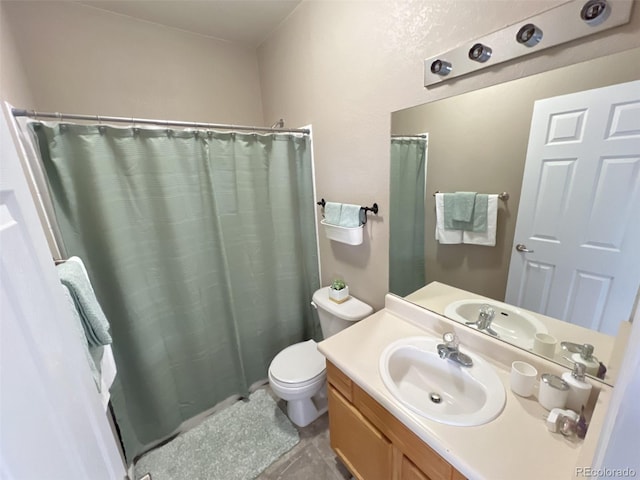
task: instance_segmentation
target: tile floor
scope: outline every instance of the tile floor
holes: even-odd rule
[[[307,427],[299,428],[300,442],[292,449],[281,457],[256,478],[256,480],[346,480],[351,479],[351,475],[341,462],[337,458],[329,444],[328,414],[325,414]],[[276,399],[280,408],[284,411],[286,407],[284,401]]]

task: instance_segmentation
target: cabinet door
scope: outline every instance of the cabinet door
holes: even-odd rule
[[[404,455],[402,458],[400,474],[399,476],[400,480],[433,480],[426,473],[421,470],[410,460]],[[451,476],[451,480],[468,480],[461,473],[454,469],[452,469]]]
[[[452,480],[467,480],[466,477],[456,470],[453,471]]]
[[[419,468],[410,461],[407,457],[403,456],[402,460],[401,469],[400,480],[431,480]]]
[[[451,480],[453,468],[449,463],[420,439],[387,410],[358,386],[353,384],[354,406],[399,449],[408,460],[414,464],[423,475],[430,480]]]
[[[330,440],[331,446],[353,475],[360,480],[388,480],[392,478],[391,471],[392,446],[388,439],[383,435],[366,419],[334,388],[330,384],[329,389],[329,406]]]

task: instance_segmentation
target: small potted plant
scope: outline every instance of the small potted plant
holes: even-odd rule
[[[335,279],[331,284],[329,290],[329,298],[333,301],[337,303],[342,303],[349,299],[349,289],[344,280],[340,279]]]

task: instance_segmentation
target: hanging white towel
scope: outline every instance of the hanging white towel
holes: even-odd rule
[[[115,379],[117,372],[116,366],[112,350],[111,345],[105,345],[100,365],[101,367],[101,376],[100,395],[103,406],[106,411],[110,398],[110,389]]]
[[[436,213],[436,220],[435,239],[442,244],[458,244],[463,243],[463,230],[446,230],[444,224],[444,194],[440,193],[435,193]]]
[[[103,405],[106,411],[110,398],[110,388],[114,381],[117,374],[117,370],[111,346],[110,344],[97,347],[89,347],[81,324],[78,318],[76,322],[85,345],[86,355],[90,364],[98,392]],[[80,258],[73,256],[66,261],[76,263],[80,266],[93,294],[93,288],[90,282],[87,270]],[[75,310],[73,299],[68,295],[71,307]],[[66,289],[67,294],[69,289]]]
[[[488,194],[487,219],[487,232],[481,232],[463,231],[463,243],[484,246],[495,246],[496,242],[497,224],[498,198],[498,194]]]

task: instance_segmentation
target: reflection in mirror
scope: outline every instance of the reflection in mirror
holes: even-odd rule
[[[412,136],[391,136],[390,175],[390,232],[389,262],[395,267],[389,274],[390,291],[403,296],[416,290],[425,284],[425,212],[426,164],[428,141],[427,135],[416,135]]]
[[[593,359],[596,363],[588,373],[596,379],[600,360],[605,364],[607,369],[602,380],[606,383],[613,384],[618,372],[630,327],[629,321],[621,324],[620,333],[617,338],[544,315],[526,310],[438,282],[433,282],[403,298],[410,302],[464,324],[475,323],[479,318],[479,309],[486,305],[494,311],[494,317],[489,327],[497,333],[498,338],[531,352],[545,357],[566,366],[570,366],[565,356],[577,362],[579,355],[577,348],[587,345],[593,345]],[[478,325],[472,324],[470,328],[475,328],[493,336],[487,329],[481,330]],[[536,342],[536,334],[540,334],[541,341]],[[582,363],[590,364],[589,360],[581,360]]]
[[[563,272],[550,260],[536,258],[556,242],[565,248],[554,255],[563,259],[585,257],[590,254],[622,250],[640,230],[632,218],[638,218],[640,161],[638,110],[640,99],[618,100],[614,98],[590,111],[591,106],[555,103],[536,132],[531,126],[536,101],[640,79],[640,48],[628,51],[392,113],[392,135],[429,134],[425,200],[424,284],[438,282],[497,301],[521,307],[526,311],[542,313],[545,321],[561,319],[568,321],[557,337],[548,329],[558,343],[553,359],[566,364],[564,356],[574,359],[579,353],[561,349],[560,342],[580,343],[587,330],[601,330],[598,335],[609,342],[594,342],[594,355],[608,367],[618,347],[613,347],[620,323],[629,320],[640,281],[640,253],[634,248],[621,266],[628,275],[621,281],[612,273],[592,273],[591,267],[579,267],[577,273],[566,277],[562,289],[558,285]],[[495,246],[439,244],[435,239],[435,191],[447,192],[510,193],[510,200],[498,202]],[[580,153],[567,153],[566,148],[579,144],[580,135],[590,141],[598,136],[588,130],[590,119],[600,119],[600,129],[618,128],[620,133],[605,137],[609,143],[625,144],[626,153],[592,153],[601,147],[583,147],[596,161],[591,173],[582,170]],[[557,144],[561,149],[536,154],[545,160],[532,168],[527,156],[531,130],[531,140],[536,136],[539,145]],[[583,224],[568,227],[578,216],[576,208],[588,209],[588,222],[599,218],[602,226],[591,230]],[[424,295],[409,295],[407,299],[445,315],[446,305],[433,306],[424,305]],[[513,313],[493,306],[498,331],[504,316]],[[572,100],[600,101],[605,96],[596,94],[595,99],[584,95],[565,97]],[[402,211],[390,215],[390,239],[396,237],[394,216],[403,216]],[[525,210],[534,226],[521,227],[520,215]],[[396,202],[395,192],[407,193],[400,185],[391,186],[391,206]],[[390,278],[401,276],[390,254]],[[563,230],[573,234],[571,241],[564,241],[555,234]],[[408,294],[396,285],[390,282],[390,291],[403,296]],[[606,267],[613,262],[610,257],[595,261]],[[607,299],[610,292],[620,287],[624,293]],[[604,380],[612,384],[615,374],[610,370]],[[578,190],[584,195],[572,201],[571,196]],[[521,269],[510,279],[510,271],[519,265]],[[478,310],[474,318],[464,321],[478,324]],[[609,221],[616,218],[622,220],[616,226]],[[522,347],[533,351],[533,344],[528,344]],[[524,244],[520,251],[515,250],[516,244]],[[529,181],[522,179],[532,170]],[[402,239],[411,235],[404,231]],[[450,308],[447,316],[455,316]]]

